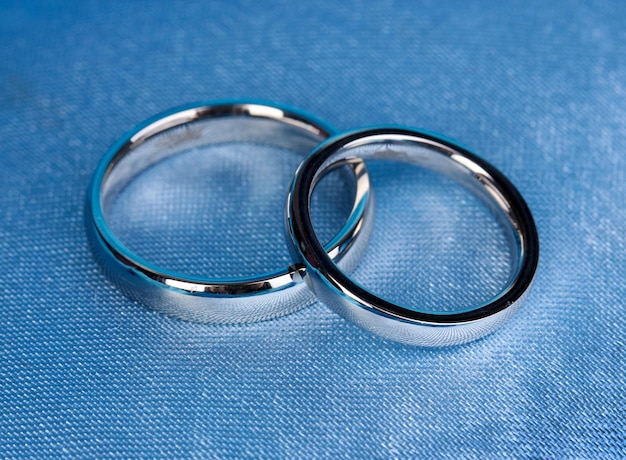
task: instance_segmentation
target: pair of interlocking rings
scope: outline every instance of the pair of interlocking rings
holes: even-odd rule
[[[107,276],[129,296],[162,312],[188,320],[218,323],[241,323],[270,319],[295,311],[311,303],[317,298],[348,320],[385,338],[409,344],[424,346],[442,346],[460,344],[482,337],[500,326],[522,303],[534,278],[539,258],[538,234],[531,212],[520,194],[507,178],[494,167],[454,142],[421,130],[382,126],[338,134],[327,124],[300,110],[260,101],[219,101],[191,105],[166,112],[144,122],[115,143],[97,166],[88,194],[87,225],[95,255]],[[289,188],[285,211],[286,228],[294,264],[281,270],[245,278],[217,279],[187,276],[160,268],[129,250],[112,232],[106,217],[112,201],[134,177],[156,163],[181,151],[182,144],[171,149],[172,140],[160,149],[136,149],[150,138],[199,123],[208,123],[212,129],[203,131],[207,144],[242,142],[286,148],[306,155],[296,172]],[[351,279],[348,274],[356,266],[368,240],[373,220],[373,194],[364,160],[381,159],[404,162],[424,167],[449,177],[464,186],[484,202],[505,230],[513,258],[513,267],[507,284],[494,299],[473,308],[450,312],[421,311],[390,302],[370,292]],[[311,215],[311,195],[316,184],[326,173],[338,167],[347,169],[354,185],[354,199],[349,216],[334,238],[324,246],[314,231]]]

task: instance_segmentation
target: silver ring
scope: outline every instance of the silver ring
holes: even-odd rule
[[[314,150],[299,167],[295,175],[289,192],[286,213],[287,230],[293,244],[294,259],[304,262],[306,269],[306,282],[320,299],[343,317],[370,331],[395,341],[420,346],[444,346],[460,344],[480,338],[498,328],[523,302],[534,278],[539,258],[539,243],[537,230],[531,212],[521,195],[506,177],[494,167],[462,147],[444,138],[422,131],[393,127],[378,127],[354,131],[329,140]],[[505,230],[514,258],[512,272],[505,288],[491,301],[467,310],[437,313],[408,308],[385,300],[371,293],[351,279],[326,255],[311,224],[310,197],[316,183],[336,162],[353,161],[357,159],[387,159],[409,163],[427,168],[447,176],[464,186],[483,201]]]
[[[136,149],[150,138],[183,125],[189,130],[191,124],[200,120],[210,121],[200,134],[209,144],[235,142],[250,142],[286,148],[305,155],[335,131],[329,125],[299,110],[269,103],[253,101],[220,101],[184,106],[159,115],[146,121],[120,139],[108,150],[95,171],[87,199],[87,229],[95,256],[108,277],[129,296],[162,312],[188,320],[221,323],[237,323],[264,320],[287,314],[305,306],[316,299],[302,281],[303,268],[301,264],[252,277],[217,279],[188,276],[163,269],[136,255],[117,239],[107,223],[106,212],[111,201],[140,172],[184,148],[185,136],[173,136],[169,141],[159,144],[159,149],[148,149],[148,153]],[[360,238],[363,218],[369,193],[369,181],[363,162],[350,162],[348,168],[354,181],[355,199],[350,215],[335,237],[325,246],[331,257],[342,264],[355,263],[350,257],[344,257]]]

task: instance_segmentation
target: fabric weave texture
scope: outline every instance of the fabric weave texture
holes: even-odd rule
[[[626,236],[626,4],[608,1],[331,1],[87,2],[0,1],[0,458],[166,457],[171,458],[616,458],[626,457]],[[416,126],[454,138],[499,168],[518,187],[535,216],[541,239],[541,260],[535,283],[524,307],[500,330],[474,343],[445,349],[421,349],[385,341],[349,324],[319,303],[274,321],[234,326],[197,324],[166,317],[128,299],[106,280],[90,253],[84,226],[85,193],[102,153],[122,134],[153,114],[188,102],[227,98],[265,99],[306,109],[342,130],[377,124]],[[354,276],[378,294],[434,309],[486,300],[505,282],[509,258],[501,230],[474,197],[443,178],[401,165],[371,164],[377,201],[376,222],[370,246]],[[182,157],[173,159],[171,168],[154,167],[138,179],[116,205],[119,227],[142,250],[202,271],[215,260],[197,241],[207,241],[213,251],[273,268],[285,258],[280,195],[271,210],[233,228],[226,215],[251,192],[234,186],[251,183],[232,174],[217,174],[205,186],[224,191],[222,203],[195,194],[186,187],[202,183],[202,168],[186,175]],[[346,201],[327,190],[320,194],[319,226],[331,229]],[[153,240],[135,230],[145,222],[164,223],[168,232]],[[275,160],[265,165],[286,181],[297,160]],[[262,188],[240,211],[254,214],[261,199],[281,183],[272,179],[270,188]],[[215,219],[203,222],[197,208],[210,205]]]

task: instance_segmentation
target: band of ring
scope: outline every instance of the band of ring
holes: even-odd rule
[[[384,126],[355,131],[330,139],[311,152],[297,170],[289,192],[286,213],[286,227],[293,244],[293,259],[301,261],[306,265],[306,282],[322,301],[345,318],[370,331],[392,340],[418,346],[443,346],[460,344],[480,338],[499,327],[523,302],[534,278],[539,258],[539,243],[537,230],[531,212],[521,195],[508,179],[494,167],[462,147],[442,137],[418,130]],[[494,214],[506,231],[514,258],[513,269],[507,286],[491,301],[467,310],[440,313],[415,310],[388,301],[371,293],[351,279],[326,255],[317,238],[311,222],[310,197],[315,184],[336,162],[357,159],[386,159],[410,163],[428,168],[452,178],[478,196]]]
[[[249,120],[271,120],[295,133],[290,138],[258,128],[254,136],[261,136],[263,143],[289,148],[291,142],[297,142],[304,155],[335,131],[329,125],[300,110],[265,102],[247,100],[242,101],[221,101],[192,104],[165,112],[144,122],[121,138],[108,150],[96,169],[89,189],[87,203],[87,230],[95,256],[107,276],[129,296],[164,313],[193,321],[221,323],[238,323],[264,320],[290,313],[311,303],[316,298],[302,281],[303,267],[300,263],[273,272],[250,277],[218,279],[187,276],[160,268],[136,255],[120,242],[110,229],[105,216],[103,195],[110,187],[108,183],[117,179],[116,175],[132,175],[161,159],[124,160],[147,140],[167,131],[196,121],[244,117]],[[342,264],[355,263],[353,258],[343,258],[366,233],[362,232],[364,211],[368,207],[369,179],[363,162],[353,160],[347,167],[354,177],[355,200],[348,219],[332,240],[325,247],[332,258]],[[131,167],[117,167],[124,161],[132,163]]]

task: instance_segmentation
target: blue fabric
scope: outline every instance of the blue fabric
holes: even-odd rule
[[[382,0],[374,2],[95,2],[3,2],[0,6],[0,359],[0,457],[126,457],[287,458],[334,457],[393,458],[614,458],[626,456],[626,305],[626,207],[626,7],[622,2],[598,1],[413,2]],[[89,250],[83,225],[85,192],[93,170],[106,148],[127,129],[158,112],[190,101],[239,97],[263,98],[303,108],[344,129],[386,122],[418,126],[455,138],[500,168],[518,186],[536,217],[542,244],[541,266],[527,303],[501,330],[475,343],[448,349],[422,350],[385,341],[352,326],[320,304],[277,320],[242,326],[211,326],[167,318],[127,299],[103,277]],[[376,227],[371,246],[355,276],[377,293],[434,308],[490,296],[501,285],[508,260],[500,230],[471,196],[434,175],[393,165],[372,165],[378,201]],[[236,253],[239,236],[218,225],[226,246]],[[282,239],[282,229],[262,225],[252,231]],[[271,264],[261,243],[248,260]],[[203,227],[199,226],[173,238],[195,238]],[[190,199],[185,193],[170,197],[174,203]],[[320,212],[322,222],[335,212]]]

